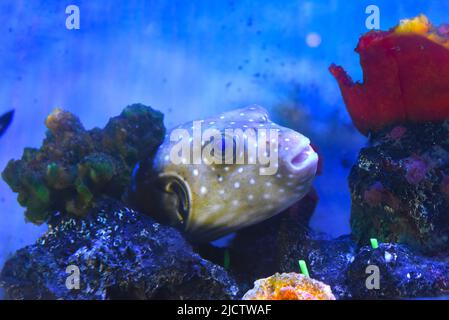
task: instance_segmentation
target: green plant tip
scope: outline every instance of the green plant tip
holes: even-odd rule
[[[302,274],[307,277],[310,277],[307,266],[306,262],[303,260],[299,260],[299,266]]]
[[[229,269],[230,265],[230,257],[229,250],[226,249],[224,253],[224,259],[223,266],[225,269]]]
[[[370,241],[371,245],[373,249],[377,249],[379,247],[377,239],[373,238],[371,238]]]

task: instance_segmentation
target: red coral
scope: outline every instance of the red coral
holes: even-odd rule
[[[387,125],[409,122],[440,121],[449,117],[449,61],[448,30],[447,26],[436,28],[420,20],[418,28],[416,19],[426,19],[422,16],[410,21],[410,26],[406,25],[406,31],[398,31],[401,26],[386,32],[382,31],[371,31],[362,36],[356,49],[360,56],[361,65],[364,72],[363,83],[354,83],[341,66],[331,65],[329,70],[338,82],[349,113],[356,127],[364,134],[380,129]]]

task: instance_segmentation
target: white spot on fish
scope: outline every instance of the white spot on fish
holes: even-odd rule
[[[208,190],[207,189],[205,186],[202,186],[200,189],[201,194],[206,194]]]
[[[196,169],[193,170],[193,175],[196,176],[200,175],[199,174],[199,171]]]
[[[238,189],[240,187],[240,183],[239,182],[235,182],[234,184],[234,188]]]
[[[252,177],[249,181],[249,183],[253,185],[254,183],[255,185],[255,181]]]

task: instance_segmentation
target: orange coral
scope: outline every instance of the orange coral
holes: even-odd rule
[[[360,55],[361,65],[364,72],[363,83],[354,83],[342,67],[333,65],[329,68],[338,82],[349,113],[356,127],[364,134],[380,129],[387,125],[409,122],[440,121],[449,118],[449,26],[443,25],[437,28],[432,25],[425,16],[421,15],[413,19],[407,20],[402,20],[398,26],[388,31],[371,31],[361,37],[356,50]]]
[[[254,288],[250,290],[244,295],[243,300],[335,300],[335,296],[333,295],[330,287],[322,282],[318,281],[297,273],[277,273],[272,276],[267,278],[256,280]]]

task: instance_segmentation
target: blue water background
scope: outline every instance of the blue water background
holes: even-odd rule
[[[219,112],[256,103],[268,108],[276,120],[307,134],[319,148],[324,162],[323,174],[315,182],[320,200],[311,224],[314,228],[337,236],[349,232],[350,197],[347,185],[349,167],[366,140],[354,128],[347,114],[337,84],[326,69],[333,62],[343,65],[355,79],[361,79],[362,74],[354,48],[360,35],[365,32],[365,9],[370,3],[380,7],[381,28],[386,29],[395,25],[400,19],[425,13],[436,25],[449,20],[449,1],[391,1],[337,0],[293,1],[289,0],[241,1],[200,0],[194,1],[128,1],[78,0],[66,1],[2,0],[0,4],[0,75],[0,114],[14,107],[16,115],[11,127],[0,140],[0,168],[4,168],[11,158],[20,158],[24,147],[39,147],[45,133],[44,118],[56,107],[61,107],[78,115],[86,127],[104,126],[109,117],[119,114],[126,105],[137,102],[147,104],[165,113],[167,128],[186,121],[213,115]],[[17,249],[31,243],[46,230],[45,226],[38,227],[24,221],[23,210],[16,202],[16,195],[0,180],[0,265]],[[65,26],[65,8],[70,4],[78,5],[81,11],[81,30],[67,30]],[[306,40],[313,32],[321,38],[320,46],[310,47]]]

